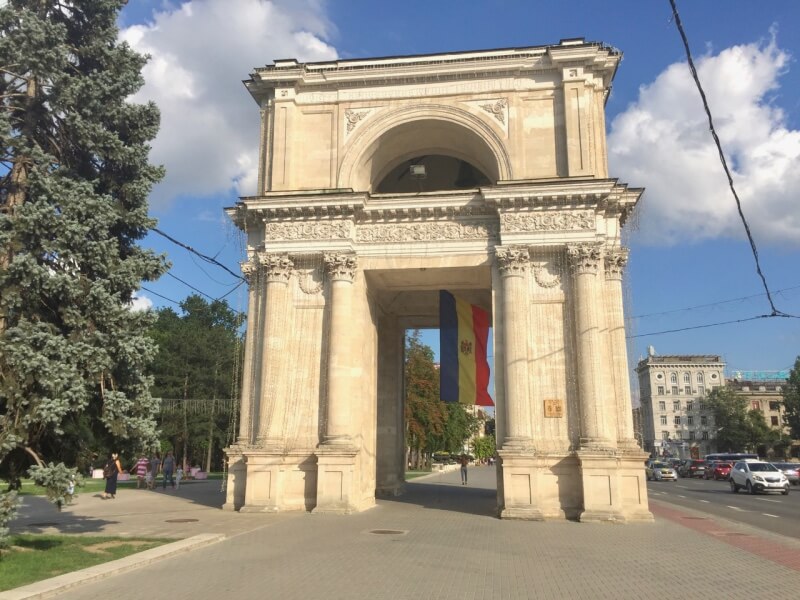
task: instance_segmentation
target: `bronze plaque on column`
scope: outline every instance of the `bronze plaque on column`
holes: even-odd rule
[[[547,418],[563,418],[563,401],[560,399],[544,399],[544,416]]]

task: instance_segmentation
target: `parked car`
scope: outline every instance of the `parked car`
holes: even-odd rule
[[[677,473],[672,466],[664,462],[655,460],[653,461],[649,461],[645,468],[647,480],[664,481],[677,481]]]
[[[760,491],[780,491],[784,496],[789,493],[790,484],[784,473],[772,464],[767,462],[751,460],[737,462],[731,471],[730,478],[731,492],[736,493],[743,488],[749,493],[754,494]]]
[[[704,475],[707,463],[703,460],[690,459],[682,464],[678,472],[680,476],[689,478],[696,477],[701,477]]]
[[[777,463],[773,462],[772,464],[784,473],[790,484],[795,485],[800,484],[800,463]]]
[[[704,479],[723,480],[728,480],[732,466],[732,463],[721,461],[715,461],[706,466],[704,474]]]

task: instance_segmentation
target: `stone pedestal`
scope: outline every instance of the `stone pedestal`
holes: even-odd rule
[[[245,500],[247,477],[247,470],[243,454],[243,448],[234,445],[224,450],[227,457],[228,463],[226,487],[226,500],[221,509],[230,511],[239,510],[244,506]]]
[[[618,475],[620,479],[620,492],[623,515],[626,522],[651,522],[655,519],[649,509],[649,502],[647,490],[645,473],[643,467],[644,461],[648,458],[648,454],[644,452],[638,447],[632,448],[621,448],[618,461]]]
[[[504,450],[498,450],[498,455],[501,462],[503,485],[503,504],[500,509],[499,516],[503,518],[544,521],[546,517],[541,509],[540,494],[540,487],[541,461],[533,451],[515,450]]]
[[[323,447],[317,449],[317,503],[312,513],[335,514],[351,514],[360,510],[355,473],[356,456],[358,452],[356,448],[336,447]]]
[[[636,451],[612,453],[601,449],[583,449],[577,453],[581,463],[581,474],[584,491],[584,509],[580,516],[580,522],[651,522],[654,518],[649,511],[646,485],[643,464],[646,454]]]
[[[279,454],[260,449],[252,449],[244,452],[247,482],[244,505],[239,512],[278,512],[302,510],[308,510],[313,507],[316,487],[316,467],[313,455],[300,451]]]

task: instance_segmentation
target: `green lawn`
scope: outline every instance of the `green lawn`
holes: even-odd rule
[[[405,479],[408,480],[426,475],[430,474],[432,472],[430,471],[406,471],[405,474]]]
[[[96,537],[69,535],[48,535],[25,534],[11,536],[11,550],[2,553],[0,560],[0,592],[127,556],[139,552],[173,541],[168,539]]]
[[[76,495],[100,493],[104,491],[105,487],[105,480],[101,479],[91,479],[85,478],[84,485],[76,488]],[[22,487],[19,491],[19,495],[23,495],[41,496],[45,495],[45,488],[35,485],[30,479],[22,479]],[[118,489],[136,489],[137,480],[135,477],[128,481],[118,481]],[[222,480],[222,473],[209,473],[208,480]],[[192,484],[203,480],[183,479],[180,485]],[[163,484],[163,478],[159,476],[156,481],[160,488]]]

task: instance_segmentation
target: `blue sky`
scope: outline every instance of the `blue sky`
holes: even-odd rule
[[[154,191],[151,211],[162,230],[236,270],[243,251],[243,240],[221,211],[254,191],[258,111],[241,83],[253,69],[281,58],[320,60],[543,45],[574,37],[603,42],[625,53],[607,107],[611,176],[647,190],[627,241],[632,250],[627,281],[629,329],[633,362],[652,344],[659,354],[722,354],[731,369],[788,369],[800,352],[800,319],[767,319],[658,335],[662,331],[748,318],[770,312],[752,255],[706,125],[699,96],[690,78],[668,0],[574,0],[385,2],[361,0],[318,1],[198,0],[182,3],[157,0],[131,0],[121,16],[122,37],[153,58],[144,73],[147,83],[136,99],[154,99],[162,109],[162,129],[154,144],[152,159],[167,166],[168,176]],[[678,6],[759,253],[777,309],[800,316],[800,70],[799,1],[753,2],[749,0],[678,0]],[[233,309],[245,310],[246,291],[231,276],[153,234],[144,243],[168,255],[174,275],[213,297],[227,296]],[[169,275],[146,285],[142,301],[159,307],[184,298],[193,291]]]

